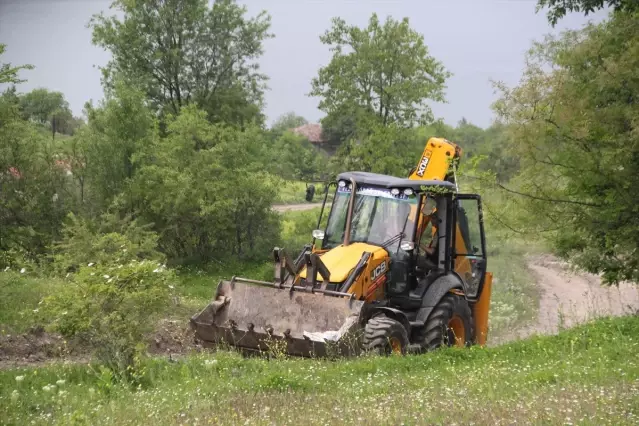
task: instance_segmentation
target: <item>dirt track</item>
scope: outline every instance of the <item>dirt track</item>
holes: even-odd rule
[[[623,283],[618,287],[602,287],[600,278],[595,275],[569,271],[567,265],[551,255],[543,255],[529,258],[528,266],[533,272],[537,279],[537,283],[541,290],[541,295],[537,320],[532,324],[514,332],[508,340],[519,338],[524,338],[533,334],[554,334],[561,328],[568,328],[601,316],[631,314],[639,312],[639,286],[631,284]]]

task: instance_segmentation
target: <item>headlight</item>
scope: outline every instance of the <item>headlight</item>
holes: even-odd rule
[[[404,195],[408,196],[412,196],[414,193],[414,191],[410,188],[406,188],[406,190],[405,188],[403,192],[404,194]]]
[[[391,190],[391,194],[394,196],[396,196],[400,194],[400,190],[397,188],[392,188]]]
[[[312,235],[314,239],[323,240],[325,236],[325,232],[324,231],[320,229],[317,229],[312,231]]]
[[[414,242],[404,241],[400,244],[400,248],[404,251],[408,252],[413,250],[414,248]]]
[[[342,188],[346,187],[346,181],[342,180],[341,179],[338,183],[338,185],[341,189]]]

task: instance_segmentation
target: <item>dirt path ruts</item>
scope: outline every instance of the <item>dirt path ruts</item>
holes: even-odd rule
[[[541,291],[537,321],[515,332],[513,338],[524,338],[533,334],[553,334],[558,332],[560,328],[568,328],[601,316],[634,314],[639,312],[639,286],[629,283],[623,283],[618,286],[606,287],[602,286],[600,277],[586,273],[576,273],[569,270],[567,264],[550,255],[542,255],[529,258],[528,266],[533,272]]]

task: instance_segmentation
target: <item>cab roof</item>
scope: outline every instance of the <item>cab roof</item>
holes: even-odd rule
[[[367,172],[354,171],[340,173],[337,177],[337,180],[344,180],[349,181],[351,178],[358,184],[375,186],[388,189],[395,188],[410,188],[417,192],[421,191],[421,186],[433,186],[456,191],[456,185],[448,181],[432,180],[416,180],[405,178],[400,178],[393,176]]]

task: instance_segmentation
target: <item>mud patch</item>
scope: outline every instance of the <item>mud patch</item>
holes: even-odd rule
[[[45,332],[42,328],[34,328],[27,333],[0,336],[0,369],[12,368],[26,366],[36,366],[68,362],[89,362],[91,358],[91,348],[87,345],[76,341],[68,342],[60,335]],[[167,319],[163,319],[156,325],[156,330],[147,340],[149,354],[153,356],[176,356],[195,351],[200,351],[202,347],[196,339],[187,322]]]
[[[6,368],[59,361],[68,359],[72,359],[76,361],[88,358],[88,351],[77,342],[68,342],[59,335],[47,333],[41,327],[34,327],[28,333],[18,334],[11,334],[0,336],[0,368]]]
[[[181,354],[194,351],[199,351],[202,347],[189,326],[188,322],[170,319],[161,319],[157,325],[156,330],[148,342],[148,352],[155,355],[166,354]]]

